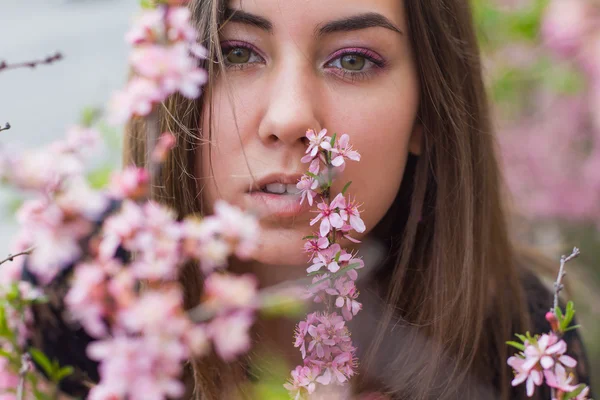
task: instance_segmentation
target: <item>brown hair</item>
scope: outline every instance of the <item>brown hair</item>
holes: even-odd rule
[[[378,327],[375,335],[359,331],[355,335],[361,350],[361,372],[356,382],[357,390],[373,388],[398,399],[455,398],[516,398],[510,391],[510,371],[506,365],[509,350],[505,343],[515,332],[524,331],[530,326],[520,282],[518,255],[509,238],[503,190],[482,74],[482,67],[469,4],[462,0],[420,0],[405,2],[409,37],[414,48],[421,89],[418,117],[423,129],[422,156],[410,156],[401,188],[395,202],[372,235],[388,246],[389,254],[377,271],[371,284],[363,290],[367,318]],[[177,144],[154,184],[158,186],[157,200],[174,207],[181,217],[191,213],[202,213],[202,204],[197,200],[203,184],[193,174],[198,141],[210,136],[210,132],[200,132],[202,102],[211,102],[211,84],[218,74],[222,59],[217,30],[224,20],[224,4],[219,0],[194,0],[189,4],[202,41],[210,52],[204,65],[209,73],[209,82],[201,99],[192,102],[179,95],[172,96],[157,110],[162,131],[176,132]],[[224,366],[212,361],[195,364],[197,398],[217,399],[228,375]],[[144,120],[133,120],[127,128],[124,164],[144,165],[146,154]],[[191,307],[199,300],[201,283],[196,267],[189,264],[181,274],[186,293],[186,306]],[[368,298],[373,305],[381,298],[380,306],[368,306]]]

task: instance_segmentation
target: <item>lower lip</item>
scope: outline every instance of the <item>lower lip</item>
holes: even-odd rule
[[[279,217],[292,217],[297,216],[309,210],[311,208],[306,200],[300,205],[300,195],[292,195],[286,194],[280,195],[257,191],[249,193],[252,205],[252,207],[264,215],[267,215]]]

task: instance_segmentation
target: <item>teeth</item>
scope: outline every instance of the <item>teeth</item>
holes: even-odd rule
[[[266,185],[265,190],[266,192],[278,194],[282,194],[286,192],[286,186],[285,184],[277,183],[274,183]]]
[[[298,194],[301,192],[299,191],[301,190],[297,189],[296,184],[287,184],[286,187],[287,193],[292,194]]]
[[[296,184],[287,184],[277,183],[273,183],[265,186],[264,191],[269,193],[278,194],[298,194],[301,192],[296,188]]]

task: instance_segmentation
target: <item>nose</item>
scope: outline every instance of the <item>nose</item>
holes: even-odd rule
[[[319,95],[321,91],[317,90],[315,81],[317,78],[309,65],[303,65],[302,60],[297,62],[280,65],[271,72],[269,90],[264,93],[265,108],[264,114],[259,126],[259,137],[268,145],[304,146],[307,142],[305,136],[307,129],[321,130],[320,118],[317,114],[320,106]]]

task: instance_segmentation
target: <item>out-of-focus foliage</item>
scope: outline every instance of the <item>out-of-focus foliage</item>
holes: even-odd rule
[[[507,183],[513,198],[514,211],[518,221],[526,221],[531,241],[539,247],[550,240],[552,248],[542,248],[548,255],[556,258],[566,249],[576,246],[582,249],[582,257],[571,266],[569,275],[570,295],[578,305],[578,317],[583,326],[581,332],[587,345],[596,385],[600,384],[600,311],[600,297],[597,293],[600,283],[600,0],[471,0],[484,59],[485,75],[494,106],[494,117]],[[548,240],[549,232],[554,232],[553,237]]]

